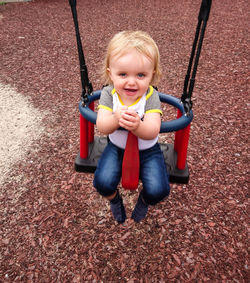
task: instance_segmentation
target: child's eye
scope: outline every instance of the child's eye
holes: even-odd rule
[[[119,76],[121,77],[125,77],[126,75],[126,73],[120,73]]]
[[[144,78],[145,76],[145,74],[141,73],[139,73],[138,76],[140,78]]]

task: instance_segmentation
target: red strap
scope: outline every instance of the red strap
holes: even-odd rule
[[[130,190],[134,190],[138,187],[139,179],[139,168],[140,164],[139,157],[138,138],[133,133],[129,132],[128,133],[128,134],[126,146],[123,159],[122,168],[122,186],[126,189]]]

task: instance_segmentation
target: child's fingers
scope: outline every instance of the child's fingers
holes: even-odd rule
[[[130,129],[133,124],[132,122],[125,119],[121,118],[119,122],[119,125],[124,128],[128,130],[130,130]]]
[[[137,118],[130,115],[126,115],[130,118],[127,119],[127,117],[121,118],[119,122],[119,125],[124,128],[130,131],[137,129],[139,125],[139,120]],[[126,116],[125,114],[124,116]]]
[[[138,115],[136,111],[131,109],[128,109],[124,112],[127,114],[135,117],[136,116]]]
[[[121,118],[123,118],[130,121],[134,121],[138,119],[139,119],[139,117],[137,113],[133,110],[128,110],[124,112],[123,112],[121,116],[123,117]]]
[[[122,121],[122,123],[129,127],[131,127],[136,124],[137,124],[137,119],[133,116],[125,114],[125,115],[122,116],[120,120]]]

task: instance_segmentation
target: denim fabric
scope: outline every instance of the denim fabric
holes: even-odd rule
[[[160,201],[168,195],[170,191],[170,188],[168,180],[168,175],[166,169],[164,158],[158,143],[156,143],[153,147],[139,152],[140,158],[140,178],[142,182],[143,186],[142,194],[144,199],[147,204],[154,205]],[[110,142],[109,142],[104,151],[100,159],[99,159],[93,182],[94,186],[97,190],[102,196],[109,196],[115,193],[116,190],[121,178],[122,168],[122,162],[124,153],[123,149],[119,148]]]

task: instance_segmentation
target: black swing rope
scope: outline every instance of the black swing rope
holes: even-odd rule
[[[82,88],[82,94],[81,98],[84,106],[88,101],[88,95],[89,95],[93,92],[93,88],[91,83],[89,80],[87,67],[85,61],[82,45],[79,29],[77,17],[76,2],[76,0],[69,0],[69,5],[70,3],[73,18],[74,22],[77,44],[79,58],[80,68],[80,72]]]
[[[193,90],[194,89],[195,79],[196,74],[197,70],[204,37],[206,26],[209,16],[212,0],[202,0],[202,1],[198,18],[198,22],[196,30],[196,32],[193,44],[191,53],[187,72],[185,78],[182,97],[181,98],[182,103],[183,103],[186,114],[189,115],[192,108],[192,103],[191,99]],[[194,58],[198,40],[199,38],[199,42],[196,54],[194,65],[193,65],[193,61]],[[191,80],[190,77],[191,72],[192,64],[193,66],[193,70]],[[201,27],[201,23],[202,25],[202,30]]]

